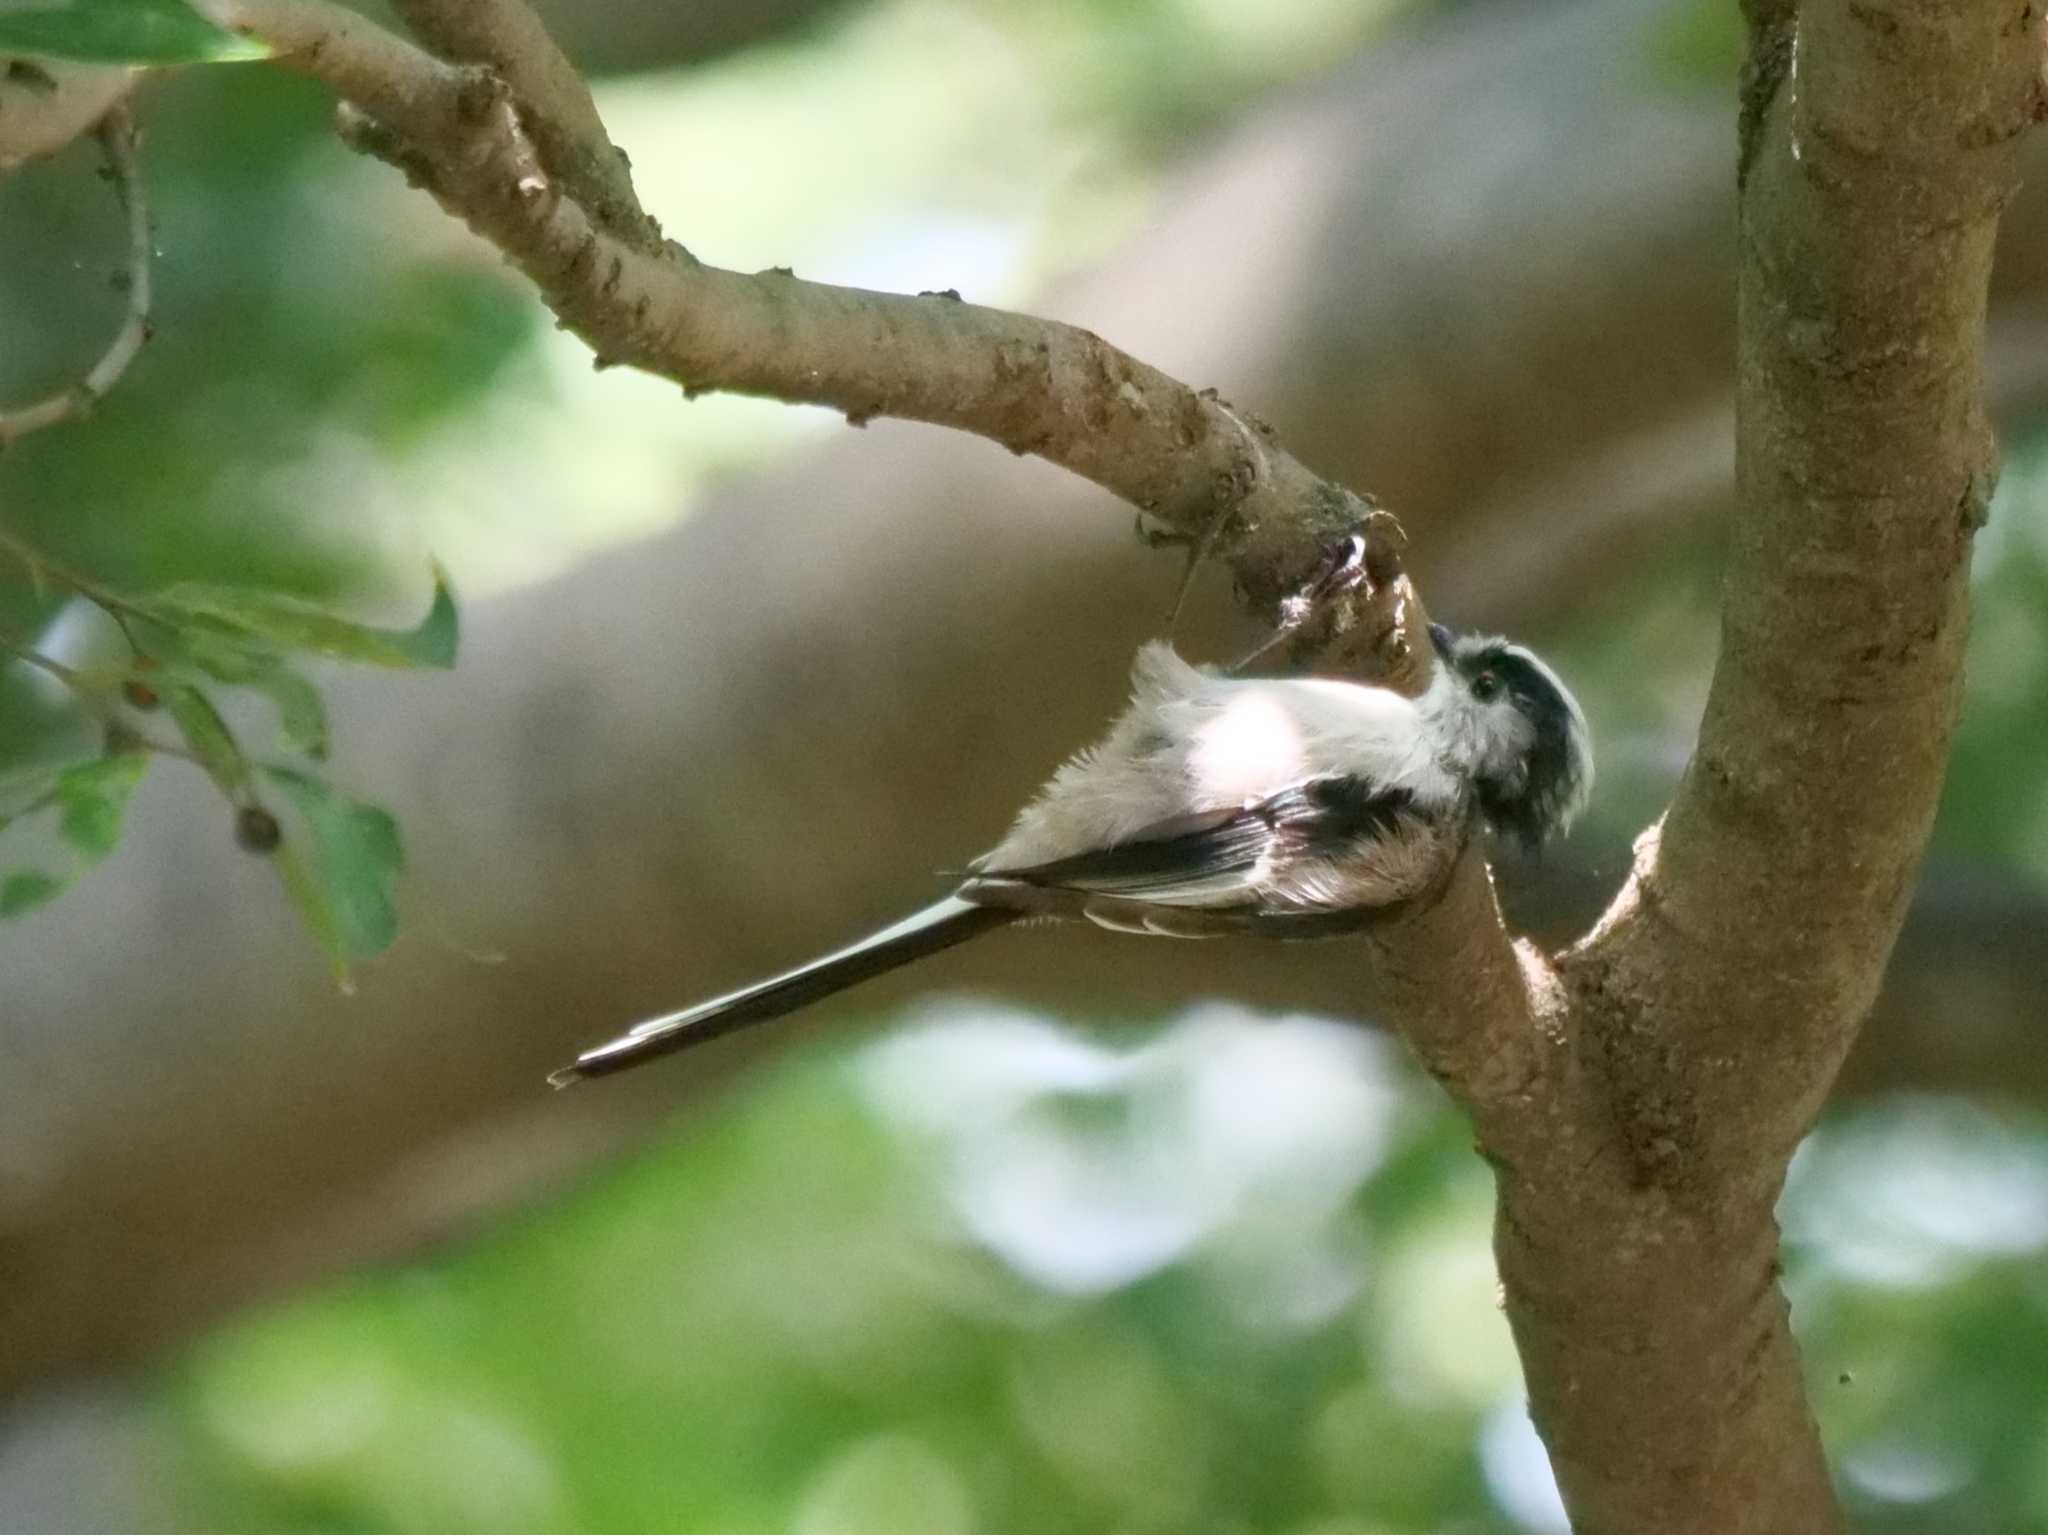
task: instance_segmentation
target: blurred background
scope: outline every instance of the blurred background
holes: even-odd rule
[[[401,941],[342,992],[202,775],[167,761],[144,783],[120,851],[56,902],[0,924],[0,1529],[42,1532],[739,1532],[1212,1531],[1329,1535],[1563,1530],[1493,1291],[1489,1180],[1456,1116],[1358,1012],[1357,957],[1343,946],[1168,945],[1069,930],[1000,934],[789,1025],[561,1096],[541,1078],[577,1046],[897,916],[999,835],[1016,803],[1117,706],[1131,649],[1163,628],[1181,564],[1138,543],[1128,510],[1053,469],[935,430],[713,397],[591,366],[509,271],[391,173],[335,146],[317,90],[242,64],[153,79],[140,101],[157,234],[156,342],[90,420],[33,436],[0,460],[0,528],[116,587],[239,582],[410,623],[442,562],[463,604],[462,664],[450,674],[320,673],[334,716],[334,779],[398,815],[409,854]],[[1587,701],[1603,764],[1595,810],[1562,851],[1499,871],[1518,922],[1561,939],[1596,913],[1685,760],[1711,666],[1732,438],[1733,0],[699,0],[558,0],[549,10],[669,230],[707,261],[1022,307],[1071,320],[1268,418],[1301,456],[1399,510],[1435,613],[1543,646]],[[2048,1527],[2048,597],[2048,199],[2038,175],[2009,216],[1989,353],[2009,467],[1978,551],[1969,704],[1934,853],[1875,1019],[1785,1196],[1789,1281],[1818,1409],[1861,1530],[2012,1533]],[[116,323],[121,218],[85,144],[0,182],[0,403],[77,378]],[[0,675],[0,771],[97,749],[71,704],[18,666]],[[0,562],[0,619],[60,650],[75,614]],[[1198,585],[1183,648],[1215,656],[1245,637],[1220,579]]]

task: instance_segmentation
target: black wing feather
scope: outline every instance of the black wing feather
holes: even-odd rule
[[[1407,790],[1383,788],[1358,777],[1313,780],[1246,807],[1159,823],[1122,842],[1029,867],[984,871],[991,879],[1168,904],[1208,904],[1237,889],[1249,899],[1262,870],[1270,872],[1288,861],[1356,856],[1362,844],[1388,836],[1414,802]]]

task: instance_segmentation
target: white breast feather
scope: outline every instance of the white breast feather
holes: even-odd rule
[[[1199,808],[1248,805],[1302,781],[1309,771],[1307,734],[1283,695],[1271,689],[1243,689],[1223,697],[1214,708],[1203,711],[1192,731],[1186,762],[1195,805]]]
[[[1101,743],[1066,763],[977,868],[996,870],[1029,866],[1129,840],[1153,825],[1194,812],[1231,809],[1271,796],[1314,777],[1350,774],[1389,788],[1405,788],[1425,805],[1454,795],[1457,788],[1427,748],[1418,705],[1388,690],[1325,679],[1241,680],[1192,667],[1161,641],[1143,646],[1133,663],[1133,702]]]

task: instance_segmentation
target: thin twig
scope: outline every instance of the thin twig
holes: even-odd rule
[[[17,637],[0,634],[0,647],[25,664],[44,672],[83,697],[92,697],[95,693],[84,681],[80,673],[40,651]]]
[[[27,434],[83,416],[118,383],[151,334],[151,229],[146,199],[136,155],[136,128],[125,101],[106,113],[97,131],[116,190],[128,215],[129,259],[125,276],[127,311],[122,325],[104,354],[78,382],[41,400],[12,411],[0,411],[0,451]]]
[[[95,685],[87,675],[51,657],[15,635],[0,631],[0,649],[26,665],[41,671],[63,684],[88,709],[121,733],[123,740],[137,749],[185,761],[205,769],[208,765],[202,757],[185,747],[157,740],[138,731],[111,696]]]

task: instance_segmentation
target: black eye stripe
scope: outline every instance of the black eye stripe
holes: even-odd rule
[[[1531,702],[1555,701],[1556,691],[1543,672],[1524,655],[1505,647],[1495,646],[1467,658],[1466,666],[1476,688],[1482,679],[1490,675],[1496,689],[1504,688],[1520,699]]]
[[[1524,648],[1499,639],[1457,641],[1450,661],[1472,697],[1490,711],[1501,699],[1531,727],[1527,743],[1509,764],[1490,764],[1474,785],[1482,816],[1496,832],[1516,838],[1533,847],[1559,831],[1566,816],[1577,809],[1592,768],[1583,719],[1565,686]]]

